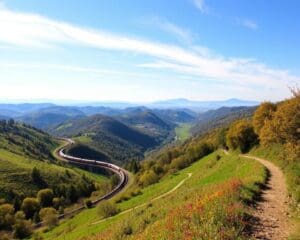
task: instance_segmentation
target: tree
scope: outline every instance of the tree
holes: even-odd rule
[[[276,112],[274,112],[272,119],[266,121],[264,126],[261,130],[260,134],[260,138],[263,145],[267,145],[271,143],[282,143],[280,144],[291,143],[296,144],[300,139],[300,97],[294,97],[278,104]]]
[[[30,220],[27,220],[26,221],[24,212],[20,211],[18,211],[15,215],[15,223],[13,226],[13,235],[15,239],[21,239],[29,237],[32,234],[33,230],[32,224]]]
[[[256,134],[259,135],[261,130],[264,126],[266,121],[271,120],[273,115],[276,110],[276,105],[270,102],[265,102],[261,104],[260,105],[256,110],[253,117],[253,126]]]
[[[47,185],[45,181],[43,180],[41,175],[39,169],[38,170],[35,166],[32,170],[31,176],[32,182],[40,187],[47,187]]]
[[[258,139],[257,135],[255,133],[252,125],[250,121],[244,120],[239,120],[235,122],[234,122],[229,129],[226,137],[227,143],[227,145],[233,149],[239,149],[242,153],[246,152],[253,146],[257,143]]]
[[[223,128],[219,130],[217,137],[217,145],[220,147],[225,148],[227,147],[226,142],[226,135],[228,130],[227,128]]]
[[[136,159],[132,159],[129,165],[129,171],[134,172],[132,173],[137,173],[140,167]]]
[[[151,168],[151,170],[144,172],[141,176],[139,180],[140,184],[144,186],[144,187],[155,183],[159,181],[159,177]]]
[[[56,226],[58,223],[58,215],[57,211],[53,208],[49,207],[45,208],[42,208],[39,213],[39,215],[42,220],[47,226],[51,228],[52,227]]]
[[[52,202],[54,197],[53,190],[48,188],[47,189],[43,189],[38,192],[37,197],[37,198],[39,202],[41,207],[48,207],[52,205]]]
[[[21,208],[21,209],[25,214],[27,219],[31,218],[33,217],[35,213],[39,211],[40,207],[38,200],[35,198],[25,198],[22,203]]]
[[[53,197],[52,204],[55,209],[59,209],[59,208],[62,203],[62,199],[57,197],[55,197],[54,199]]]
[[[14,208],[12,204],[5,203],[5,204],[0,205],[0,229],[10,229],[12,226],[14,222]]]
[[[115,215],[120,211],[117,208],[115,204],[114,204],[109,201],[101,201],[97,207],[97,212],[100,217],[104,217],[105,218],[110,217]]]

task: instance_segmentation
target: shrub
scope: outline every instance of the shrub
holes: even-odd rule
[[[252,124],[249,121],[245,120],[239,120],[235,122],[234,122],[229,129],[227,135],[227,145],[233,149],[239,149],[242,153],[247,152],[250,148],[256,144],[258,140],[257,136],[254,131]]]
[[[52,204],[52,205],[55,209],[59,209],[60,206],[62,202],[61,198],[55,197],[54,199],[53,197]]]
[[[33,217],[35,213],[39,211],[40,207],[38,200],[35,198],[25,198],[22,203],[21,208],[22,210],[25,214],[27,219]]]
[[[221,157],[218,153],[216,156],[216,161],[218,161],[222,158]]]
[[[93,205],[91,200],[90,199],[86,199],[88,200],[85,200],[85,207],[87,208],[91,208],[92,206]]]
[[[52,189],[46,188],[48,189],[43,189],[38,192],[37,197],[37,198],[39,202],[41,207],[47,207],[51,206],[53,202],[52,203],[54,195]]]
[[[116,206],[116,205],[112,203],[109,201],[104,201],[100,203],[99,204],[97,207],[97,212],[100,217],[104,217],[105,218],[110,217],[116,215],[119,211]]]
[[[15,214],[16,223],[13,226],[13,234],[14,238],[19,239],[27,238],[28,237],[32,234],[33,230],[32,224],[30,220],[27,220],[26,221],[24,212],[20,211]]]
[[[39,215],[42,220],[47,226],[51,228],[52,227],[56,226],[58,223],[58,215],[57,211],[53,208],[48,207],[46,208],[42,208],[39,213]]]
[[[265,102],[261,104],[256,110],[253,117],[253,126],[256,133],[256,134],[260,135],[260,132],[261,130],[264,126],[266,121],[272,119],[272,116],[276,109],[276,105],[272,103],[268,102]]]
[[[150,170],[142,174],[139,180],[140,184],[145,187],[146,186],[153,184],[159,181],[159,176],[152,170]]]
[[[5,204],[0,205],[0,229],[10,229],[12,225],[14,222],[14,209],[13,205],[5,203]]]

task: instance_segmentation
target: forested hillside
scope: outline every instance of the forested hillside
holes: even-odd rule
[[[158,145],[159,141],[155,138],[144,133],[138,130],[128,126],[110,117],[102,115],[94,115],[92,116],[75,120],[71,120],[59,126],[51,132],[55,135],[76,137],[77,140],[83,144],[88,145],[96,151],[100,151],[104,155],[111,161],[116,161],[123,162],[133,158],[142,158],[145,151]]]
[[[52,208],[52,213],[58,211],[62,213],[64,208],[75,202],[81,197],[88,197],[92,192],[96,190],[96,182],[98,179],[89,174],[85,175],[82,170],[75,169],[60,163],[53,157],[52,152],[60,144],[49,135],[41,131],[26,125],[16,123],[12,120],[6,121],[1,119],[0,124],[0,236],[8,231],[8,239],[12,238],[10,234],[14,230],[14,236],[17,238],[28,236],[32,230],[32,222],[39,222],[42,217],[38,212],[43,208],[48,207]]]
[[[214,110],[210,110],[206,112],[199,114],[198,119],[197,117],[196,124],[191,128],[191,132],[194,134],[202,134],[208,132],[213,129],[220,127],[224,127],[230,125],[231,122],[235,120],[250,117],[252,116],[256,108],[257,107],[221,107],[221,108]]]

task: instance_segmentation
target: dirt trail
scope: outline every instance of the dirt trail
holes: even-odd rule
[[[267,183],[266,189],[262,190],[262,200],[258,201],[252,213],[253,217],[251,221],[251,225],[250,236],[255,239],[270,240],[283,240],[287,239],[291,227],[289,222],[288,211],[289,209],[288,204],[287,189],[282,171],[276,166],[272,163],[266,160],[259,158],[251,156],[245,155],[241,155],[244,157],[256,160],[262,164],[268,169],[270,173],[270,177]]]
[[[135,210],[139,208],[143,207],[151,203],[168,195],[169,195],[175,191],[182,185],[184,184],[184,182],[192,176],[192,173],[188,173],[188,177],[187,177],[181,181],[173,188],[169,191],[158,196],[142,204],[136,206],[132,208],[130,208],[119,213],[118,215],[122,215]],[[92,223],[91,225],[99,224],[100,223],[105,221],[113,217],[109,217],[109,218],[102,219],[98,221]]]

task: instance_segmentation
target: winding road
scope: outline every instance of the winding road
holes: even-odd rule
[[[93,206],[94,205],[104,200],[110,199],[118,193],[125,188],[128,182],[129,178],[128,172],[124,169],[114,164],[101,161],[81,158],[76,157],[69,155],[65,153],[66,148],[74,144],[75,143],[72,139],[66,138],[59,138],[59,140],[64,140],[67,144],[61,147],[56,150],[55,154],[60,157],[60,159],[64,161],[75,165],[84,166],[90,166],[105,169],[114,173],[118,176],[119,180],[119,182],[117,186],[108,193],[103,196],[100,197],[93,201],[92,202]],[[74,214],[81,211],[81,210],[86,209],[84,205],[81,206],[73,210],[60,215],[59,214],[59,219],[61,219]],[[36,224],[36,227],[43,225],[43,222]]]

